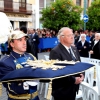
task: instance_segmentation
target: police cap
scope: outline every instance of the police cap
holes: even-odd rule
[[[19,39],[25,36],[26,37],[28,38],[28,35],[19,30],[15,30],[17,31],[12,31],[12,32],[8,37],[8,42],[9,44],[12,40],[16,39]]]

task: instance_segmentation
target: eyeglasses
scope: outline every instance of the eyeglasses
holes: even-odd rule
[[[65,36],[70,37],[74,36],[74,34],[70,34],[68,35],[62,35],[60,36]]]

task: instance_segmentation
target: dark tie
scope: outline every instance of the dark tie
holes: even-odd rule
[[[71,56],[73,61],[76,61],[76,59],[73,55],[71,49],[69,49],[69,52]]]

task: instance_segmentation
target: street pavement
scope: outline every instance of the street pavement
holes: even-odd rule
[[[7,93],[5,88],[3,86],[2,88],[2,97],[1,95],[0,100],[7,100]],[[49,52],[41,52],[43,53],[38,53],[38,59],[45,59],[44,55],[49,55]],[[43,88],[43,91],[41,95],[40,93],[40,87],[38,91],[39,92],[39,96],[40,100],[48,100],[44,98],[44,92],[45,88]],[[83,99],[79,99],[77,100],[81,100]],[[40,86],[41,88],[41,83]],[[43,87],[45,87],[44,85]]]

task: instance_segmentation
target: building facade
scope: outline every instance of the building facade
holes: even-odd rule
[[[33,27],[33,5],[35,5],[35,0],[0,0],[0,12],[4,12],[8,17],[10,21],[11,22],[14,29],[19,28],[24,25],[24,26],[29,27],[27,28]]]
[[[33,28],[37,29],[38,28],[42,29],[42,22],[40,20],[41,16],[42,17],[41,13],[40,13],[43,8],[45,8],[50,5],[51,2],[55,2],[57,0],[0,0],[0,12],[2,12],[6,13],[6,14],[11,22],[13,26],[14,29],[19,28],[23,25],[27,27],[28,28]],[[84,0],[73,0],[74,4],[81,6],[83,9],[84,5]],[[87,3],[86,7],[88,7],[92,4],[90,3],[94,0],[85,0],[87,1],[86,5]]]
[[[85,0],[73,0],[74,4],[81,6],[83,9],[84,5],[84,2]],[[88,8],[91,4],[91,2],[94,0],[86,0],[86,7]]]

